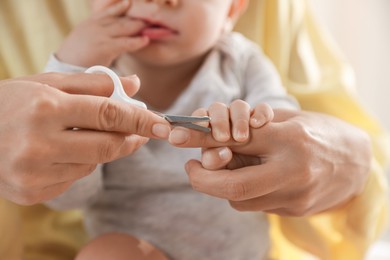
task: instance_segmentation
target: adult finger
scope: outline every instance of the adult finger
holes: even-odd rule
[[[12,187],[19,192],[39,190],[54,184],[65,182],[74,181],[84,177],[90,174],[96,168],[96,164],[89,164],[67,163],[56,163],[45,166],[47,167],[38,169],[34,169],[37,174],[31,174],[31,169],[35,168],[33,166],[28,169],[23,169],[27,167],[22,166],[23,168],[20,174],[15,176],[8,181],[8,186]],[[43,174],[45,173],[51,173],[49,174]],[[45,177],[41,177],[42,174]]]
[[[58,147],[62,148],[55,151],[54,150],[52,156],[54,161],[61,163],[69,163],[92,164],[103,163],[115,160],[131,154],[148,141],[148,138],[143,137],[136,135],[125,136],[118,133],[94,131],[82,130],[68,130],[60,136],[65,141],[58,140]]]
[[[279,202],[281,201],[275,200],[271,198],[273,193],[259,197],[247,200],[241,201],[229,201],[230,205],[235,209],[239,211],[274,211],[283,207],[282,206]]]
[[[106,98],[82,95],[72,95],[64,94],[64,99],[62,103],[62,113],[63,117],[62,120],[64,129],[71,128],[80,128],[85,129],[125,133],[126,134],[135,134],[147,137],[164,139],[168,137],[170,130],[170,126],[168,122],[159,116],[145,109],[118,101]]]
[[[268,153],[276,147],[280,138],[279,135],[285,133],[282,123],[270,123],[258,129],[250,128],[250,139],[245,143],[241,143],[230,140],[227,142],[219,142],[215,140],[211,134],[179,127],[172,129],[168,139],[171,144],[178,147],[201,147],[205,148],[218,147],[223,147],[228,146],[235,152],[236,152],[248,155],[259,155]]]
[[[262,158],[258,156],[247,155],[235,153],[234,152],[232,158],[226,166],[227,169],[233,170],[249,166],[253,166],[262,164]]]
[[[241,201],[251,199],[279,190],[283,185],[283,176],[267,165],[263,165],[251,166],[234,170],[225,169],[216,171],[203,168],[200,162],[195,160],[191,160],[186,163],[186,170],[193,188],[198,191],[209,195],[234,201]]]
[[[68,182],[58,183],[42,188],[35,190],[30,189],[20,190],[16,190],[13,188],[9,187],[4,190],[4,187],[2,187],[2,191],[6,196],[8,198],[12,201],[20,205],[33,205],[53,198],[63,193],[72,185],[74,181],[70,181]]]
[[[225,167],[229,163],[232,158],[232,154],[231,150],[227,147],[221,147],[219,148],[215,148],[203,149],[202,154],[201,161],[202,165],[205,169],[212,170],[221,169]]]
[[[308,214],[313,205],[312,205],[306,201],[302,201],[301,196],[303,194],[305,194],[305,188],[301,187],[290,188],[292,189],[282,190],[278,190],[265,195],[250,199],[246,200],[238,201],[229,201],[230,205],[237,210],[242,211],[255,211],[278,212],[280,215],[283,211],[283,215],[296,216],[302,216]]]
[[[182,127],[174,127],[171,132],[168,139],[171,144],[178,147],[220,147],[229,145],[232,143],[222,143],[215,140],[211,134],[198,131],[192,130]]]
[[[261,158],[257,156],[253,156],[245,155],[234,153],[227,147],[219,147],[217,148],[206,148],[202,149],[202,155],[201,160],[202,166],[206,169],[211,170],[215,170],[224,168],[232,170],[240,168],[249,166],[260,165],[262,162]]]

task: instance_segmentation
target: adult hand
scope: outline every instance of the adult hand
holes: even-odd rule
[[[170,127],[166,121],[147,110],[103,97],[111,94],[113,87],[111,79],[107,75],[87,74],[69,74],[49,73],[29,77],[0,81],[0,196],[20,204],[32,204],[52,198],[66,190],[74,181],[92,172],[98,163],[103,163],[128,155],[151,138],[168,138]],[[139,80],[135,77],[127,77],[120,79],[130,96],[138,90]]]
[[[251,138],[245,145],[231,141],[224,143],[215,142],[212,136],[182,128],[177,128],[172,131],[169,139],[172,144],[181,147],[211,147],[203,150],[202,161],[191,160],[186,165],[186,170],[193,188],[198,191],[229,200],[231,206],[240,211],[263,211],[284,216],[303,216],[318,213],[341,205],[362,191],[369,173],[371,157],[370,141],[368,135],[359,129],[347,123],[333,117],[317,113],[297,111],[275,110],[275,118],[273,122],[257,129],[251,129]]]
[[[111,66],[113,61],[123,53],[136,51],[148,45],[149,38],[137,35],[146,24],[138,20],[136,21],[131,19],[125,15],[131,4],[130,1],[114,0],[96,0],[92,2],[92,14],[88,19],[76,26],[66,39],[59,50],[56,55],[59,60],[70,64],[85,67],[89,67],[97,64],[107,66]]]

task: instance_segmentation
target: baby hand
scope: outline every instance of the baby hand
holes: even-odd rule
[[[211,105],[208,110],[204,109],[199,109],[193,113],[195,115],[202,116],[207,115],[211,117],[210,123],[212,131],[212,135],[215,140],[219,142],[226,142],[232,139],[237,142],[246,142],[249,138],[249,128],[259,128],[273,119],[274,115],[272,108],[266,103],[256,105],[252,110],[249,105],[249,104],[242,100],[235,100],[228,106],[222,103],[216,102]]]
[[[115,59],[120,55],[127,52],[134,52],[148,45],[149,39],[145,37],[136,35],[143,28],[144,23],[140,21],[135,21],[124,15],[130,7],[130,1],[99,0],[101,1],[92,1],[92,14],[88,19],[77,26],[65,40],[59,51],[55,54],[60,61],[79,66],[88,67],[99,64],[99,65],[110,66]]]

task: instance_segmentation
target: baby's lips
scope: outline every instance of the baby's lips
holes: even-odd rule
[[[180,33],[176,30],[165,24],[161,22],[152,20],[147,18],[138,18],[134,17],[131,19],[139,21],[144,23],[144,26],[137,32],[137,36],[145,36],[151,39],[158,39],[170,36],[179,34]]]

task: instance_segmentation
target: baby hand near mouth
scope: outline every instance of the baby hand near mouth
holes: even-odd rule
[[[62,46],[56,53],[56,57],[62,62],[78,66],[89,67],[97,64],[107,66],[111,66],[114,60],[124,53],[130,52],[134,52],[144,47],[149,44],[149,38],[139,33],[146,25],[143,21],[131,19],[125,15],[131,6],[131,1],[113,0],[91,0],[92,14],[89,18],[77,26],[65,40]]]

